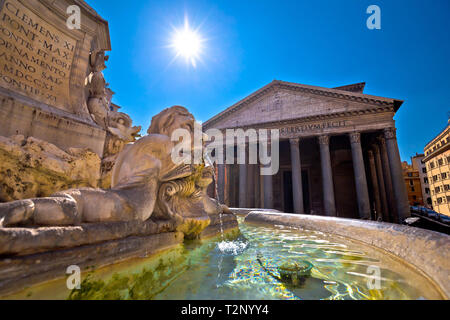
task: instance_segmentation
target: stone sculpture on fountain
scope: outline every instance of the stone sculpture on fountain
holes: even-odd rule
[[[226,207],[207,196],[206,189],[213,179],[213,166],[204,159],[201,164],[177,164],[172,161],[171,152],[174,145],[170,137],[172,132],[179,127],[193,132],[195,118],[184,107],[174,106],[163,111],[153,118],[147,135],[128,145],[120,152],[112,171],[111,189],[79,188],[56,193],[50,197],[20,200],[0,205],[0,226],[4,228],[16,226],[65,226],[86,223],[132,221],[145,221],[149,218],[167,220],[175,220],[179,230],[191,237],[198,235],[210,222],[210,216],[221,214]]]

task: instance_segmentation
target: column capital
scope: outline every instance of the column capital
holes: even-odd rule
[[[360,132],[351,132],[350,134],[349,132],[350,142],[353,144],[357,143],[358,144],[362,143],[361,142],[361,136]]]
[[[298,138],[289,138],[289,141],[291,145],[298,145],[300,141],[300,138],[296,137]]]
[[[396,138],[396,128],[394,127],[388,127],[390,128],[386,128],[383,130],[385,139],[392,139]]]
[[[329,136],[327,135],[322,135],[318,137],[319,144],[322,145],[329,145]]]
[[[379,135],[376,139],[378,140],[381,146],[385,146],[386,145],[386,141],[383,135]]]

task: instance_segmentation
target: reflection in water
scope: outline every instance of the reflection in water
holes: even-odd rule
[[[84,277],[81,290],[68,291],[65,287],[65,281],[56,281],[29,289],[10,298],[115,299],[275,299],[442,299],[432,284],[412,268],[381,251],[340,238],[315,231],[297,230],[279,226],[274,228],[247,225],[239,218],[241,234],[232,238],[207,241],[191,241],[155,257],[125,262],[90,273]],[[282,281],[280,275],[280,266],[303,264],[312,264],[312,268],[305,277],[293,284],[288,281]],[[373,274],[368,271],[374,269],[379,270],[379,287],[373,288]]]

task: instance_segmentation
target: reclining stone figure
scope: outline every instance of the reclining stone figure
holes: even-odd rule
[[[49,197],[21,200],[0,204],[0,227],[25,226],[55,226],[76,225],[82,223],[129,221],[133,220],[144,221],[150,218],[157,219],[174,219],[181,225],[179,230],[187,234],[197,234],[210,223],[209,215],[220,214],[226,208],[207,196],[206,189],[212,181],[213,167],[206,161],[199,165],[176,164],[172,161],[171,152],[174,144],[170,137],[172,132],[179,127],[193,132],[195,118],[184,107],[174,106],[153,117],[147,136],[142,137],[132,144],[128,144],[119,155],[113,169],[111,189],[107,190],[88,188],[75,189],[59,192]]]

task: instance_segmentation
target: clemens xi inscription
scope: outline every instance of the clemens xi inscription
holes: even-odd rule
[[[106,68],[104,63],[107,59],[106,52],[111,50],[108,22],[102,18],[83,0],[0,0],[0,135],[7,138],[20,135],[26,139],[32,137],[48,142],[67,152],[71,148],[89,148],[102,158],[105,144],[107,127],[93,120],[93,114],[107,114],[110,107],[112,93],[102,75],[102,70]],[[67,8],[72,5],[79,6],[82,24],[79,29],[68,29],[67,24]],[[117,127],[116,123],[109,123],[109,127]],[[98,81],[87,81],[92,78]],[[126,118],[124,122],[129,123]]]
[[[72,64],[76,44],[76,40],[61,32],[38,16],[19,2],[6,0],[0,12],[0,86],[27,96],[38,101],[64,110],[69,111],[69,83]]]

